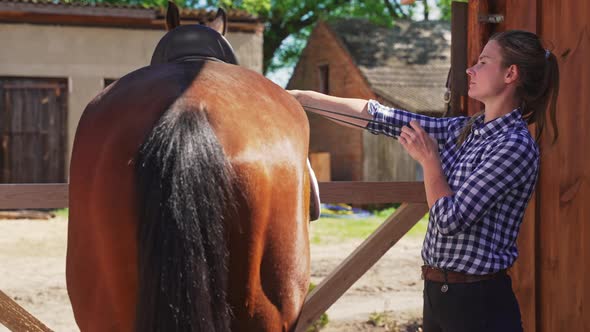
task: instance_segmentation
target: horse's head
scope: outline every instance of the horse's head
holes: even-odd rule
[[[152,65],[163,63],[201,60],[205,59],[222,61],[227,63],[238,64],[232,48],[228,41],[224,38],[227,28],[227,17],[225,11],[220,8],[214,20],[203,25],[188,25],[180,26],[180,18],[179,9],[173,2],[169,1],[166,18],[166,24],[168,32],[160,41],[156,47],[151,62]]]

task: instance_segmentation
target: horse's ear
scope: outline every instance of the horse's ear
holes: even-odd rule
[[[170,1],[168,1],[168,5],[166,17],[166,26],[168,31],[169,31],[179,26],[180,26],[180,17],[179,10],[177,6],[174,2]]]
[[[215,19],[211,22],[207,24],[207,26],[215,30],[221,34],[221,35],[225,35],[227,28],[227,16],[225,11],[221,8],[219,8],[216,15]]]

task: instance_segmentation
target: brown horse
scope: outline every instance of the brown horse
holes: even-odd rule
[[[178,8],[171,6],[167,18],[169,31],[156,48],[151,65],[128,74],[107,88],[88,105],[78,126],[70,168],[70,207],[67,257],[67,285],[76,321],[82,331],[286,331],[293,329],[308,289],[309,271],[308,222],[310,176],[306,165],[309,131],[308,122],[302,107],[281,88],[257,73],[237,66],[230,46],[222,35],[227,21],[223,12],[208,26],[194,25],[178,27]]]

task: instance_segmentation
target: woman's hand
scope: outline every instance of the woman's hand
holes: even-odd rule
[[[304,94],[304,91],[300,90],[286,90],[289,94],[295,98],[301,105],[302,102],[302,98]]]
[[[399,141],[404,148],[410,155],[414,159],[424,167],[426,163],[435,162],[440,164],[440,159],[438,151],[438,147],[436,139],[427,134],[417,121],[414,120],[409,123],[409,126],[403,126],[399,137]]]

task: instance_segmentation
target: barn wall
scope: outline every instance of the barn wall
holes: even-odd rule
[[[84,108],[103,88],[104,78],[115,79],[149,64],[155,45],[164,34],[165,30],[152,30],[44,25],[20,24],[0,24],[0,44],[2,48],[0,55],[0,76],[25,77],[50,77],[65,78],[69,80],[68,117],[68,147],[66,160],[69,160],[76,127]],[[227,34],[228,39],[234,48],[241,65],[258,72],[262,72],[262,34],[236,32]]]
[[[541,0],[538,8],[540,25],[539,31],[543,38],[551,43],[547,46],[558,56],[561,77],[558,110],[559,139],[556,144],[551,144],[550,130],[545,133],[541,144],[542,156],[537,200],[537,273],[538,331],[590,331],[590,229],[587,225],[590,220],[590,156],[587,149],[590,144],[590,115],[587,108],[590,103],[590,30],[590,2],[571,0]]]
[[[590,124],[590,116],[586,109],[590,99],[590,64],[587,60],[590,56],[590,5],[589,1],[561,0],[518,1],[514,0],[469,0],[470,50],[478,47],[478,38],[487,38],[485,34],[508,29],[522,29],[538,33],[547,46],[557,57],[560,69],[560,92],[557,116],[559,139],[553,144],[551,130],[547,127],[540,141],[541,157],[541,167],[536,191],[528,207],[518,240],[519,257],[511,272],[514,288],[520,303],[525,331],[590,331],[590,277],[589,250],[590,228],[586,225],[590,217],[590,182],[590,158],[587,152],[590,136],[587,129]],[[505,15],[504,23],[483,28],[473,22],[476,16],[488,13]],[[477,61],[471,52],[469,62]],[[535,134],[537,127],[531,126],[530,130]]]
[[[348,128],[308,112],[310,124],[310,152],[329,152],[331,156],[331,168],[332,180],[339,181],[412,181],[416,179],[416,163],[410,158],[397,141],[383,135],[376,135],[353,128]],[[302,55],[287,88],[320,91],[320,77],[318,67],[322,65],[329,65],[329,94],[335,96],[368,99],[375,99],[376,97],[346,51],[333,33],[325,23],[320,23],[314,30]]]

